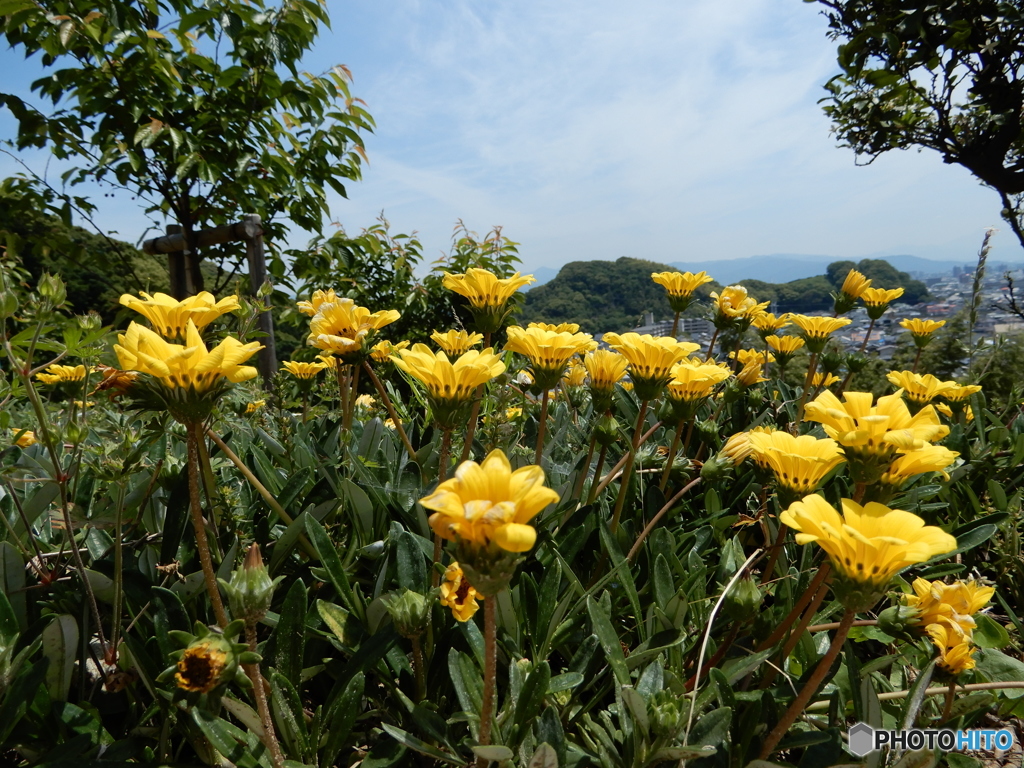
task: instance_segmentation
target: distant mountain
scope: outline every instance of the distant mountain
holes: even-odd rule
[[[822,275],[829,263],[843,260],[827,255],[787,254],[771,254],[743,258],[701,262],[674,262],[670,265],[682,271],[705,271],[721,283],[730,284],[746,279],[759,280],[775,283],[781,283]],[[941,275],[949,273],[956,266],[969,266],[969,262],[942,261],[923,258],[911,255],[877,255],[870,258],[885,260],[899,271],[917,273],[925,275]],[[860,261],[856,258],[849,260]]]
[[[547,267],[540,267],[540,268],[529,270],[521,270],[526,274],[531,274],[535,277],[536,282],[523,288],[524,292],[544,284],[555,278],[559,274],[559,269],[555,269]]]

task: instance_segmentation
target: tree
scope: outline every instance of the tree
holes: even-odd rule
[[[180,225],[187,243],[186,288],[193,293],[204,288],[195,241],[197,230],[237,221],[241,212],[260,214],[271,243],[284,233],[284,215],[303,230],[319,231],[327,211],[326,188],[345,196],[345,180],[358,179],[364,153],[360,132],[372,130],[372,118],[349,91],[350,72],[341,65],[318,77],[298,70],[300,60],[329,20],[324,6],[314,0],[284,0],[278,8],[260,0],[165,0],[7,0],[0,23],[9,44],[29,57],[38,54],[49,73],[32,84],[32,91],[53,104],[48,112],[12,94],[0,93],[0,104],[5,104],[18,121],[17,148],[49,147],[55,156],[76,164],[61,177],[66,185],[95,179],[131,191],[147,204],[147,213],[166,216]],[[279,256],[270,268],[277,276],[285,271]],[[226,250],[221,256],[240,262],[238,253]],[[77,197],[75,205],[88,211],[89,201]]]
[[[832,40],[839,40],[838,61],[843,73],[829,81],[825,110],[840,141],[868,162],[893,149],[927,148],[939,152],[946,163],[961,165],[1001,196],[1004,217],[1024,247],[1024,17],[1019,3],[1000,0],[948,0],[940,4],[927,0],[807,0],[825,5]]]

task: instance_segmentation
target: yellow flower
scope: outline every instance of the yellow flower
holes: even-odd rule
[[[821,353],[831,334],[852,322],[849,318],[835,318],[797,314],[791,314],[791,321],[800,328],[801,334],[810,352],[815,353]]]
[[[355,403],[356,407],[365,408],[372,408],[376,402],[373,396],[368,394],[364,394],[357,397]]]
[[[428,521],[434,533],[445,540],[470,542],[485,547],[493,543],[503,550],[516,553],[525,552],[532,548],[536,539],[536,530],[528,524],[546,506],[559,500],[559,493],[544,486],[544,473],[540,466],[531,465],[512,471],[509,461],[501,450],[494,450],[481,464],[471,461],[463,462],[456,470],[454,477],[440,484],[434,492],[420,501],[423,507],[434,511]]]
[[[253,414],[266,405],[266,401],[261,399],[253,402],[248,403],[246,409],[246,414]]]
[[[872,281],[860,272],[852,268],[847,275],[840,290],[844,294],[854,299],[861,298],[864,291],[870,288]]]
[[[700,348],[698,344],[677,341],[670,337],[655,337],[648,334],[641,335],[633,332],[623,334],[605,333],[602,339],[628,359],[632,382],[636,388],[637,396],[642,400],[654,400],[672,377],[672,370],[675,364]]]
[[[743,387],[750,387],[755,384],[768,380],[760,374],[762,374],[762,366],[760,362],[752,359],[746,363],[736,375],[736,379]]]
[[[586,381],[587,370],[583,363],[579,362],[578,358],[573,357],[569,365],[562,378],[562,385],[570,387],[579,387],[584,385]]]
[[[152,295],[140,291],[141,299],[129,294],[123,294],[120,298],[120,303],[138,312],[148,319],[156,332],[165,337],[172,339],[185,337],[189,319],[200,330],[223,314],[233,312],[239,308],[238,296],[229,296],[217,302],[212,294],[205,291],[179,302],[172,297],[162,293]]]
[[[478,387],[504,372],[506,366],[490,347],[482,351],[470,350],[458,358],[452,363],[443,351],[434,352],[424,344],[417,344],[410,350],[400,350],[392,359],[396,366],[413,378],[421,382],[426,388],[434,421],[443,429],[451,429],[458,426],[461,408],[472,400]]]
[[[897,452],[905,453],[923,448],[949,434],[949,428],[941,423],[933,407],[927,405],[912,417],[905,402],[898,393],[878,398],[877,403],[873,405],[873,394],[864,392],[846,392],[842,403],[830,390],[825,390],[805,407],[805,420],[821,423],[827,435],[843,446],[855,482],[874,483],[888,467],[892,457]]]
[[[714,302],[716,327],[725,327],[737,321],[749,323],[759,314],[766,309],[770,302],[758,303],[754,298],[749,296],[745,287],[738,285],[725,287],[721,293],[713,292],[710,295]]]
[[[932,404],[936,411],[942,414],[948,418],[953,418],[954,414],[953,411],[949,405],[940,402],[940,403]],[[973,411],[970,405],[966,405],[966,421],[970,422],[974,419]]]
[[[938,321],[917,319],[905,319],[899,324],[910,332],[916,346],[923,348],[931,341],[934,332],[945,325],[946,321],[942,320]]]
[[[634,388],[633,382],[629,380],[625,380],[620,383],[620,385],[624,391],[633,392]]]
[[[327,353],[329,354],[321,354],[317,356],[317,360],[318,360],[325,364],[328,369],[335,371],[337,367],[337,358],[333,354]]]
[[[58,384],[66,382],[75,382],[82,381],[86,375],[86,369],[84,365],[71,366],[67,365],[55,365],[48,366],[45,373],[37,373],[36,377],[41,383],[49,385]]]
[[[816,372],[812,378],[812,388],[828,387],[841,380],[839,377],[833,374],[825,372]]]
[[[885,311],[890,303],[904,294],[903,287],[889,290],[881,288],[866,288],[862,293],[860,297],[866,306],[869,318],[878,319]]]
[[[911,451],[896,457],[879,481],[883,484],[900,488],[913,477],[930,472],[941,472],[948,481],[948,476],[945,471],[958,457],[959,453],[941,446],[929,445],[920,449]]]
[[[301,313],[311,316],[315,315],[323,304],[338,301],[338,297],[333,288],[326,291],[320,290],[314,291],[310,301],[297,301],[296,306]]]
[[[226,643],[212,636],[192,644],[186,649],[177,663],[177,670],[175,677],[178,687],[191,692],[200,693],[207,693],[223,681],[228,665],[228,653],[224,646]]]
[[[387,340],[382,340],[374,345],[371,349],[371,357],[375,362],[382,363],[389,361],[393,354],[408,347],[410,342],[406,340],[397,343],[393,343]]]
[[[615,384],[619,382],[625,374],[628,363],[627,359],[619,353],[609,350],[597,349],[586,354],[584,358],[584,364],[589,375],[589,385],[592,391],[611,393],[614,389]]]
[[[826,476],[845,459],[837,443],[831,439],[818,439],[808,435],[794,436],[784,431],[774,431],[769,433],[751,432],[748,437],[751,450],[760,464],[765,464],[774,472],[778,486],[790,495],[802,497],[814,492]]]
[[[944,382],[929,374],[922,375],[907,371],[891,371],[886,377],[888,381],[901,390],[908,400],[917,405],[923,405],[948,391],[956,386],[955,382]]]
[[[790,324],[790,315],[785,313],[777,317],[772,313],[768,312],[760,312],[753,319],[752,324],[762,338],[775,333]]]
[[[752,447],[749,432],[740,432],[729,437],[721,449],[720,453],[728,458],[733,466],[737,466],[752,455]]]
[[[970,636],[976,625],[973,615],[981,611],[988,604],[995,592],[995,588],[982,586],[975,581],[958,581],[950,586],[941,581],[930,582],[924,579],[918,578],[912,584],[914,594],[905,595],[903,601],[909,607],[918,612],[910,621],[921,629],[942,622],[948,622],[960,630],[960,634]]]
[[[186,346],[172,344],[151,330],[132,321],[125,334],[119,334],[119,343],[113,347],[122,368],[152,376],[160,384],[164,403],[179,421],[192,421],[205,417],[212,407],[212,399],[224,384],[223,379],[236,383],[256,377],[258,373],[256,367],[240,365],[264,346],[255,341],[244,345],[235,337],[227,337],[214,348],[208,351],[194,323],[190,319],[186,324]]]
[[[827,553],[835,569],[847,584],[836,584],[837,593],[850,609],[865,610],[875,602],[894,576],[904,568],[956,549],[956,538],[936,527],[925,525],[925,521],[914,514],[875,503],[862,506],[848,499],[842,499],[843,511],[841,516],[821,495],[811,495],[790,505],[780,516],[780,521],[796,531],[796,542],[802,545],[815,542]]]
[[[541,391],[552,388],[557,384],[570,360],[577,353],[581,354],[595,349],[597,345],[589,334],[581,333],[558,332],[538,327],[523,328],[518,326],[512,326],[507,329],[508,339],[504,350],[516,352],[525,356],[530,360],[536,388]]]
[[[307,339],[307,344],[338,355],[343,361],[351,363],[359,362],[365,355],[364,344],[369,342],[377,330],[399,319],[401,315],[397,310],[385,310],[372,313],[367,308],[356,305],[352,299],[340,298],[333,302],[322,303],[310,322],[310,333]]]
[[[431,338],[450,358],[460,356],[481,342],[484,337],[479,333],[469,333],[464,330],[450,330],[442,334],[436,330],[431,334]]]
[[[802,338],[795,336],[786,336],[770,335],[765,337],[765,341],[774,352],[780,365],[785,366],[799,349],[805,346],[805,342]]]
[[[741,367],[752,361],[764,366],[766,362],[776,362],[776,357],[766,350],[748,349],[739,349],[728,354],[729,358],[737,360]]]
[[[926,631],[939,651],[938,666],[954,676],[975,667],[975,661],[973,655],[975,648],[970,639],[960,634],[945,621],[927,626]]]
[[[37,443],[37,438],[35,432],[28,430],[22,430],[14,429],[14,431],[17,436],[14,442],[14,444],[23,449],[29,447]]]
[[[982,385],[958,385],[954,382],[945,382],[948,386],[941,394],[941,398],[947,401],[957,403],[961,403],[972,395],[982,390]]]
[[[312,362],[284,361],[282,364],[282,370],[286,371],[297,378],[302,379],[312,379],[320,372],[330,367],[325,362]]]
[[[471,268],[464,274],[445,273],[442,283],[445,288],[461,295],[468,299],[479,331],[490,333],[498,330],[511,310],[506,308],[507,303],[522,286],[535,282],[533,275],[520,276],[519,271],[509,278],[499,278],[493,273],[485,269]]]
[[[671,371],[672,377],[667,386],[666,391],[668,396],[671,400],[694,405],[698,404],[711,395],[716,385],[729,378],[731,372],[715,364],[706,364],[702,363],[692,364],[688,361],[683,361],[674,366]]]
[[[574,334],[579,332],[580,326],[575,323],[563,323],[557,324],[529,322],[526,328],[537,328],[558,333],[567,333]]]
[[[513,421],[521,418],[523,411],[521,407],[510,407],[506,409],[505,416],[507,421]]]
[[[692,300],[694,291],[702,285],[714,281],[705,271],[695,273],[663,272],[651,274],[652,280],[666,289],[670,305],[674,312],[680,312],[685,310]]]
[[[384,421],[384,425],[388,430],[394,431],[397,429],[397,425],[393,419],[389,417]]]
[[[452,562],[447,568],[444,575],[444,580],[440,586],[440,601],[442,606],[451,608],[454,619],[460,622],[465,622],[471,619],[479,607],[477,599],[483,599],[465,577],[462,569],[457,562]]]
[[[95,402],[90,400],[86,401],[78,400],[73,400],[72,402],[76,408],[84,409],[95,405]]]

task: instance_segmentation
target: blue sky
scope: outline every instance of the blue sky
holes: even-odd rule
[[[316,72],[342,62],[354,72],[353,94],[365,100],[378,128],[366,143],[370,159],[363,181],[350,185],[348,201],[331,194],[332,217],[353,234],[384,212],[396,231],[418,231],[430,259],[446,251],[457,218],[481,234],[495,224],[519,243],[525,270],[585,259],[613,259],[626,255],[662,261],[705,261],[777,253],[829,254],[843,259],[900,252],[941,259],[973,260],[986,226],[1000,226],[998,197],[957,166],[945,166],[935,153],[898,152],[857,168],[851,151],[837,148],[819,104],[823,83],[835,73],[834,49],[815,5],[793,0],[642,0],[629,4],[604,0],[388,0],[328,0],[333,23],[305,63]],[[134,241],[147,224],[128,199],[98,197],[100,224]],[[8,50],[0,53],[9,80],[4,87],[24,93],[37,72]],[[999,232],[992,258],[1018,261],[1022,258],[1008,231]],[[0,114],[0,139],[11,136],[12,121]],[[0,156],[0,174],[14,172],[10,159]],[[45,157],[28,158],[40,171]]]

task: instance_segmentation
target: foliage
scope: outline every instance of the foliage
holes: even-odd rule
[[[635,452],[636,474],[587,498],[601,474],[587,448],[600,416],[586,392],[562,386],[550,400],[540,463],[559,500],[534,519],[538,544],[514,569],[510,587],[487,599],[497,621],[497,704],[490,746],[478,748],[486,664],[481,615],[458,624],[430,588],[433,561],[427,513],[417,502],[434,490],[440,461],[462,449],[460,430],[449,447],[426,418],[418,390],[402,396],[395,370],[376,364],[415,451],[406,451],[381,402],[357,405],[350,429],[344,428],[335,378],[312,381],[308,415],[280,395],[248,410],[259,389],[241,384],[222,399],[208,425],[224,442],[203,445],[209,456],[201,504],[219,577],[241,588],[231,574],[252,541],[270,555],[261,589],[282,578],[253,637],[271,702],[268,716],[289,765],[468,765],[478,754],[503,766],[652,767],[684,760],[696,767],[749,765],[828,645],[825,625],[843,612],[836,595],[815,604],[788,642],[785,623],[822,569],[814,548],[783,538],[772,562],[755,554],[776,542],[781,503],[773,480],[750,461],[723,466],[725,437],[755,425],[795,426],[799,389],[776,378],[742,389],[733,382],[695,411],[680,457],[666,461],[667,446],[680,443],[672,413],[657,405],[644,415],[632,392],[616,386],[612,406],[625,434],[607,448],[606,471],[626,456],[635,421],[651,435]],[[185,690],[174,683],[175,660],[187,644],[197,656],[210,643],[212,618],[190,520],[185,431],[165,414],[92,393],[85,408],[74,402],[95,387],[96,374],[74,393],[41,392],[21,364],[111,362],[109,331],[65,313],[60,282],[44,276],[32,292],[19,287],[29,277],[6,268],[0,291],[3,355],[8,377],[0,391],[0,508],[6,524],[0,533],[0,748],[12,764],[197,764],[271,767],[254,690],[225,675],[216,688]],[[999,409],[982,392],[971,397],[974,420],[954,422],[944,444],[963,456],[945,480],[938,472],[918,477],[891,502],[957,535],[958,559],[938,558],[911,571],[928,579],[976,572],[998,580],[1000,606],[1020,605],[1020,518],[1024,424],[1017,406]],[[1018,691],[963,695],[945,712],[941,696],[876,697],[882,692],[923,690],[936,673],[930,641],[889,635],[893,627],[856,627],[827,677],[833,683],[807,707],[772,759],[813,767],[848,762],[842,734],[850,723],[876,716],[926,727],[971,728],[988,716],[1023,715]],[[517,468],[531,463],[539,431],[539,402],[510,385],[525,363],[507,352],[509,372],[486,386],[473,456],[501,447]],[[344,259],[372,242],[338,238],[336,249],[303,268],[323,271],[356,295],[402,297],[415,277],[387,278],[387,260],[413,256],[412,237],[390,236],[384,227],[367,236],[380,246],[378,265]],[[1020,679],[1021,665],[1008,645],[1020,641],[1019,619],[1005,607],[977,616],[978,665],[958,682]],[[448,266],[480,263],[511,269],[512,243],[459,231]],[[854,491],[845,464],[826,477],[823,493],[831,502]],[[228,315],[215,322],[214,338],[246,321]],[[15,431],[31,428],[37,444],[15,447]],[[620,525],[610,523],[618,494],[625,495]],[[905,580],[878,607],[898,598]]]
[[[1000,0],[959,0],[938,4],[921,0],[817,0],[825,7],[832,38],[839,41],[838,60],[842,73],[829,82],[825,109],[841,142],[869,161],[890,150],[927,148],[939,152],[946,163],[961,165],[1001,196],[1004,217],[1024,246],[1022,219],[1024,212],[1024,127],[1021,106],[1024,101],[1024,25],[1019,4]]]
[[[897,301],[908,304],[917,304],[930,299],[926,284],[911,277],[908,273],[897,270],[887,261],[880,259],[863,259],[856,263],[849,261],[840,261],[829,264],[826,270],[826,277],[834,291],[839,289],[850,269],[855,269],[872,281],[872,287],[888,289],[903,288],[905,294]]]
[[[61,176],[70,185],[92,179],[127,189],[148,205],[147,212],[180,223],[192,252],[188,268],[194,292],[203,288],[193,236],[201,228],[235,222],[242,212],[260,214],[272,243],[284,233],[283,217],[304,230],[319,231],[327,213],[326,190],[345,195],[345,182],[359,177],[363,151],[361,133],[372,129],[372,118],[349,91],[350,72],[340,65],[320,76],[299,71],[299,63],[329,20],[324,6],[312,0],[290,0],[278,6],[237,0],[127,4],[113,0],[65,0],[43,3],[14,1],[3,5],[2,29],[9,44],[29,57],[37,55],[50,72],[31,86],[34,92],[53,105],[47,112],[12,94],[0,94],[0,99],[18,120],[18,148],[47,147],[57,157],[77,164]],[[89,210],[88,202],[79,198],[77,206]],[[278,258],[275,267],[279,275],[285,268]]]

